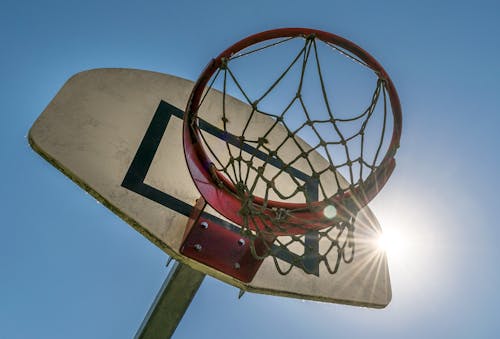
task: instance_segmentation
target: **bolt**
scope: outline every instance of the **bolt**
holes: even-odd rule
[[[201,228],[204,229],[208,229],[208,223],[205,221],[204,221],[200,223]]]
[[[241,238],[238,240],[238,244],[241,246],[245,245],[245,240]]]
[[[202,248],[203,247],[199,244],[195,244],[194,247],[196,251],[201,252]]]
[[[234,266],[235,269],[240,269],[240,267],[241,267],[239,263],[235,263]]]

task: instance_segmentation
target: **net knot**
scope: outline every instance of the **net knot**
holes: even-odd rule
[[[248,196],[248,188],[243,181],[238,181],[235,186],[237,194],[240,196]]]
[[[224,57],[220,59],[221,62],[220,69],[224,70],[228,68],[228,59]]]
[[[267,144],[270,142],[264,137],[259,137],[258,140],[258,145],[261,146],[265,144]]]

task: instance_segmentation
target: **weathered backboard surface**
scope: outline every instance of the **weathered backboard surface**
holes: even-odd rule
[[[185,163],[182,141],[182,114],[194,82],[168,75],[146,71],[126,69],[96,69],[76,74],[63,87],[30,129],[29,138],[32,147],[47,160],[173,258],[241,289],[253,292],[338,303],[380,308],[386,306],[391,301],[391,290],[386,255],[374,245],[381,228],[368,207],[360,212],[355,226],[356,254],[352,263],[342,265],[334,276],[320,270],[319,275],[308,274],[299,269],[294,269],[287,275],[279,274],[272,259],[266,259],[252,281],[244,283],[183,256],[179,251],[188,217],[199,194],[192,181]],[[208,121],[206,132],[216,137],[218,129],[214,121]],[[209,208],[209,218],[224,219]],[[223,220],[223,222],[237,233],[237,227]]]

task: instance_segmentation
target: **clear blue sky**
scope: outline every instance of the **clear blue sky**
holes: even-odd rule
[[[79,71],[101,67],[128,67],[158,71],[194,80],[208,60],[232,42],[252,33],[276,27],[303,26],[326,30],[347,37],[370,51],[387,69],[398,88],[404,111],[404,128],[396,173],[372,206],[384,229],[400,235],[403,246],[389,255],[394,301],[383,311],[249,294],[238,300],[238,290],[207,277],[178,330],[175,338],[496,338],[500,330],[500,291],[498,199],[500,164],[499,148],[500,104],[500,26],[498,1],[244,1],[19,1],[3,0],[0,9],[0,147],[2,158],[0,262],[0,338],[126,338],[134,335],[169,270],[163,266],[168,257],[30,150],[26,138],[30,126],[66,80]]]

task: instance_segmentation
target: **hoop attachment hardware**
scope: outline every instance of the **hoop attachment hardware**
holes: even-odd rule
[[[228,226],[219,224],[205,214],[206,201],[201,196],[197,201],[192,213],[187,223],[183,242],[180,249],[181,253],[186,256],[205,265],[213,268],[243,282],[250,282],[253,278],[264,260],[256,259],[252,252],[252,243],[257,253],[264,253],[271,245],[272,241],[267,241],[257,238],[252,241],[248,237],[242,236],[239,230],[232,230]]]

